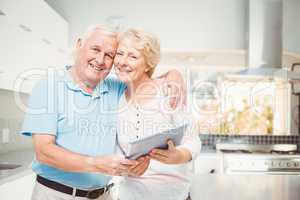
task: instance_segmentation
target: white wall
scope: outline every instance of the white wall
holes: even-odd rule
[[[291,52],[295,52],[300,53],[300,1],[298,0],[284,0],[284,22],[283,26],[284,26],[283,34],[284,40],[283,39],[284,48],[289,51]]]
[[[76,0],[75,4],[73,0],[45,0],[51,5],[70,22],[70,45],[73,45],[75,38],[85,30],[90,24],[97,23],[104,23],[109,16],[125,16],[123,23],[129,25],[145,28],[157,34],[160,38],[162,42],[162,47],[168,49],[178,49],[182,50],[187,49],[246,49],[246,13],[248,0],[187,0],[183,1],[179,0],[166,0],[162,1],[156,0],[112,0],[108,1],[94,0]],[[284,48],[289,51],[300,53],[300,41],[299,37],[300,33],[300,0],[283,0],[284,4]]]
[[[0,111],[1,109],[0,116],[0,154],[5,152],[19,150],[17,149],[30,148],[32,145],[31,138],[29,137],[25,137],[19,134],[21,129],[24,116],[24,112],[18,107],[17,106],[14,97],[14,93],[15,92],[6,90],[0,89]],[[8,128],[9,130],[9,142],[7,143],[3,143],[2,136],[2,132],[3,128]],[[28,96],[27,94],[20,94],[23,103],[25,104],[27,100]]]
[[[247,0],[191,0],[181,1],[167,0],[161,1],[155,0],[151,1],[143,0],[119,0],[101,1],[91,0],[87,1],[77,0],[76,2],[69,0],[46,0],[55,8],[70,22],[70,41],[74,41],[77,36],[84,31],[89,24],[96,23],[104,23],[109,16],[125,16],[123,23],[127,25],[144,28],[157,34],[161,38],[163,48],[172,49],[241,49],[245,48],[245,13]],[[73,9],[73,14],[69,12]]]

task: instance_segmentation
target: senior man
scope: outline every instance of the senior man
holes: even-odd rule
[[[106,200],[111,199],[109,192],[112,185],[108,185],[111,176],[119,176],[124,173],[139,174],[147,169],[149,160],[143,159],[137,161],[124,159],[121,155],[114,154],[116,146],[116,130],[118,101],[125,88],[124,84],[114,79],[106,78],[112,67],[117,47],[116,33],[105,26],[94,26],[87,31],[82,38],[78,39],[76,43],[76,52],[74,65],[62,73],[55,73],[47,79],[39,82],[35,87],[29,99],[28,108],[23,125],[22,134],[32,136],[35,152],[35,158],[32,164],[32,169],[37,175],[36,184],[32,196],[33,200],[51,199],[55,200],[84,199],[97,199]],[[183,85],[182,77],[174,70],[166,73],[165,78]]]

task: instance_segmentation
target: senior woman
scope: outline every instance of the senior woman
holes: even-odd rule
[[[127,88],[120,100],[118,119],[118,141],[121,148],[126,152],[128,143],[180,125],[189,118],[184,117],[183,108],[174,110],[169,108],[166,99],[162,90],[162,82],[151,78],[155,68],[159,62],[160,58],[160,44],[157,38],[153,35],[144,31],[135,29],[129,29],[117,35],[119,44],[114,61],[115,70],[118,78],[126,84]],[[188,198],[188,194],[190,183],[190,179],[189,164],[195,157],[200,150],[201,143],[197,134],[191,126],[184,136],[180,145],[175,147],[173,141],[168,141],[168,150],[153,149],[150,154],[140,159],[144,160],[139,168],[135,169],[135,176],[127,176],[119,183],[119,200],[184,200]]]

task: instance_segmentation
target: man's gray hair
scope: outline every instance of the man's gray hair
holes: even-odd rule
[[[99,24],[95,24],[97,25],[92,25],[88,27],[88,28],[82,36],[81,38],[84,40],[90,36],[90,35],[96,31],[101,31],[106,36],[113,37],[117,37],[118,31],[115,29],[111,27],[105,25]]]
[[[96,24],[94,25],[90,25],[83,34],[82,36],[77,39],[82,39],[82,42],[86,42],[85,41],[90,35],[96,31],[100,31],[104,34],[103,35],[110,37],[114,37],[117,38],[118,32],[116,29],[109,26],[104,25],[100,24]],[[71,53],[72,61],[72,63],[69,63],[73,65],[76,58],[76,49],[73,49]]]

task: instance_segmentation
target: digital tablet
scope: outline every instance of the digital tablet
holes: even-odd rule
[[[144,138],[139,140],[134,141],[129,143],[127,152],[126,152],[121,149],[127,159],[136,159],[141,156],[148,154],[153,148],[167,149],[168,145],[166,143],[169,139],[173,141],[176,146],[180,144],[188,125],[186,124],[176,128],[167,130]]]

